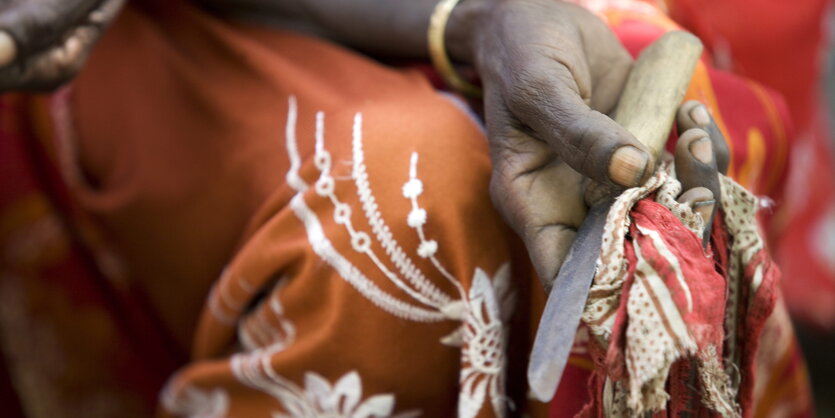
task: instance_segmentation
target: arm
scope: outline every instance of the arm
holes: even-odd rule
[[[423,58],[427,56],[427,46],[426,35],[430,16],[438,0],[387,1],[382,0],[335,1],[331,0],[198,0],[203,6],[219,14],[273,25],[327,39],[373,55],[410,58]],[[472,63],[470,36],[472,32],[471,24],[480,19],[489,9],[495,1],[462,1],[454,10],[447,28],[446,37],[452,59],[465,63]]]

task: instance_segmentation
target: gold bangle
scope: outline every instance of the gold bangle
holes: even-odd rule
[[[482,93],[480,88],[464,80],[456,71],[446,52],[445,41],[444,35],[446,26],[452,11],[460,0],[441,0],[435,7],[431,16],[427,34],[429,54],[433,65],[440,75],[448,85],[466,95],[474,97],[480,97]]]

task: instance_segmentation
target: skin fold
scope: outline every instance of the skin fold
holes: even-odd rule
[[[449,56],[457,63],[473,66],[481,78],[484,92],[484,112],[493,166],[490,190],[494,205],[524,242],[544,286],[549,288],[586,214],[589,184],[615,189],[641,184],[657,166],[643,145],[606,115],[616,104],[633,61],[604,22],[578,6],[553,0],[462,0],[453,11],[445,33]],[[51,90],[70,80],[82,67],[87,55],[125,1],[121,0],[0,0],[0,89],[32,91]],[[413,0],[405,2],[378,0],[202,0],[198,3],[213,13],[236,19],[252,20],[328,39],[372,56],[427,58],[426,33],[430,16],[438,0]],[[694,205],[705,218],[711,218],[717,207],[718,181],[716,174],[727,169],[728,153],[724,140],[704,107],[693,101],[680,107],[677,122],[681,138],[673,157],[685,191],[679,200]]]

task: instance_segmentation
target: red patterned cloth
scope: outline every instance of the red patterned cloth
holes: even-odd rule
[[[581,329],[568,368],[572,376],[588,376],[590,394],[582,396],[587,402],[585,414],[634,414],[636,409],[663,409],[662,415],[688,411],[699,414],[738,412],[746,416],[809,416],[812,412],[806,372],[778,287],[780,275],[760,240],[759,250],[740,259],[732,246],[740,240],[731,229],[714,229],[710,257],[706,258],[695,235],[686,230],[664,206],[642,200],[633,211],[629,237],[617,257],[630,268],[621,274],[615,290],[604,285],[597,289],[598,305],[592,300],[585,318],[589,329]],[[800,192],[784,194],[790,149],[803,148],[804,137],[797,137],[790,121],[799,103],[810,97],[808,80],[785,81],[777,87],[792,90],[792,113],[777,92],[730,72],[719,36],[703,37],[707,50],[695,73],[687,97],[705,102],[724,135],[732,154],[729,176],[754,194],[745,192],[749,198],[747,235],[756,234],[759,227],[786,224],[785,211],[762,210],[755,197],[765,195],[782,208],[807,200]],[[682,28],[663,11],[668,6],[687,25],[675,1],[663,6],[651,1],[609,0],[601,1],[577,1],[606,20],[633,55],[668,30]],[[670,328],[664,344],[639,332],[641,321],[650,321],[638,313],[641,298],[652,305],[646,287],[653,283],[668,294],[664,319],[678,317],[685,330]],[[553,417],[574,416],[578,393],[575,380],[563,382],[549,408]],[[797,62],[778,68],[772,64],[774,74],[799,73],[812,74],[813,49],[805,48],[789,53]],[[828,287],[794,283],[790,275],[785,283],[788,291],[821,289],[817,302],[828,299]],[[661,243],[665,243],[673,257],[661,257],[657,244],[638,228],[657,231]],[[655,280],[636,279],[636,264],[641,257],[643,266],[659,273]],[[789,19],[776,31],[813,33],[820,28],[792,26]],[[644,356],[642,349],[651,350],[649,343],[664,347],[660,356]],[[820,315],[830,308],[817,304],[802,308]],[[596,317],[594,309],[605,302],[606,318]],[[794,230],[800,240],[814,236],[807,230]],[[823,190],[832,190],[825,177],[816,183]],[[818,148],[817,162],[827,159],[826,150]],[[667,330],[663,322],[646,329]],[[757,54],[748,53],[747,62],[755,62]],[[827,193],[820,193],[818,201],[826,200]],[[700,8],[692,8],[688,13],[702,13]],[[690,292],[684,292],[681,283],[686,283]],[[763,67],[750,74],[763,74]],[[672,265],[678,265],[682,280]],[[817,275],[815,280],[826,280],[824,275]],[[810,241],[797,248],[809,248]],[[749,284],[758,283],[754,292]]]
[[[596,366],[593,373],[591,401],[584,410],[585,415],[610,416],[630,416],[647,412],[663,412],[671,417],[684,413],[752,416],[755,407],[753,393],[756,380],[755,367],[762,329],[776,306],[779,272],[767,253],[754,215],[760,206],[758,198],[728,178],[723,176],[723,215],[714,227],[711,246],[702,248],[703,219],[675,200],[682,186],[666,173],[661,172],[644,187],[628,190],[616,200],[608,216],[598,268],[584,317],[592,335],[591,350]]]
[[[828,45],[826,18],[830,0],[812,0],[788,3],[763,0],[667,0],[666,4],[673,19],[704,41],[716,67],[760,83],[777,92],[784,98],[794,126],[788,181],[784,191],[766,188],[751,188],[758,193],[778,196],[776,214],[768,227],[768,234],[776,257],[784,273],[783,286],[788,306],[797,320],[835,333],[835,211],[835,167],[832,152],[832,136],[827,121],[821,74]],[[765,163],[773,179],[783,167]]]

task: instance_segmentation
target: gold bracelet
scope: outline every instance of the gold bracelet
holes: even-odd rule
[[[445,41],[444,35],[447,23],[453,9],[460,0],[441,0],[435,7],[431,16],[427,34],[429,53],[432,64],[447,84],[466,95],[474,97],[480,97],[482,93],[480,88],[464,80],[456,71],[446,52]]]

